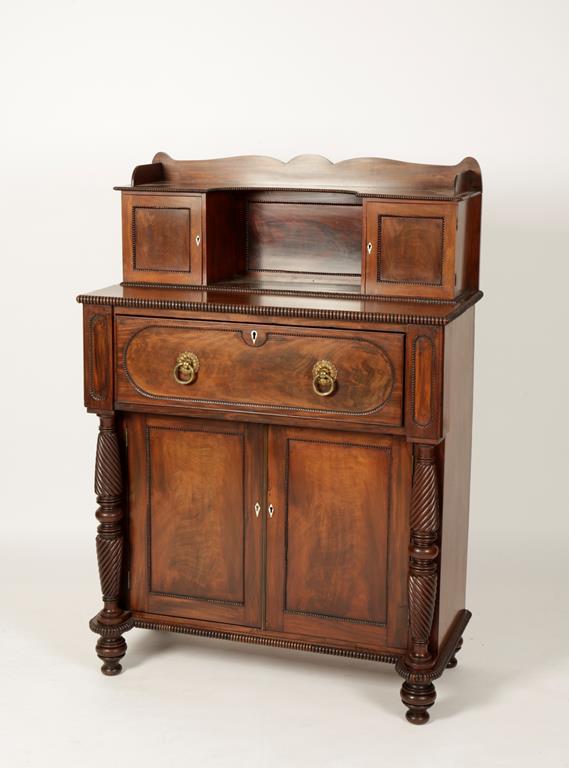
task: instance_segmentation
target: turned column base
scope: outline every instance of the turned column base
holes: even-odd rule
[[[396,671],[404,680],[401,690],[401,700],[407,708],[406,718],[411,724],[420,725],[427,723],[430,718],[428,710],[435,703],[437,695],[433,681],[441,677],[446,668],[452,668],[457,665],[456,655],[463,645],[462,636],[471,616],[470,610],[463,610],[458,612],[452,628],[437,655],[428,666],[422,668],[415,659],[409,656],[402,656],[396,664]]]
[[[406,680],[401,687],[401,699],[403,703],[408,709],[406,713],[406,718],[411,724],[420,725],[427,723],[429,719],[428,709],[435,703],[436,697],[436,691],[432,682],[428,683],[412,683]]]
[[[96,644],[96,651],[98,658],[102,661],[101,672],[107,676],[115,676],[123,670],[120,662],[127,650],[127,644],[122,635],[134,627],[134,621],[129,611],[125,611],[112,623],[105,620],[101,612],[89,622],[90,629],[100,636]]]
[[[96,652],[98,657],[103,663],[101,667],[101,672],[107,676],[113,676],[118,674],[123,670],[120,661],[125,655],[127,648],[126,642],[122,636],[117,637],[100,637],[96,645]]]

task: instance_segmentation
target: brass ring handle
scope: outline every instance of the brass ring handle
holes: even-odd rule
[[[313,389],[316,395],[323,397],[329,396],[333,394],[336,388],[337,370],[334,364],[326,360],[321,360],[314,365],[312,372],[313,378]]]
[[[183,385],[189,385],[194,381],[200,364],[197,355],[187,351],[180,354],[177,359],[176,364],[174,368],[173,375],[176,382]],[[179,373],[183,374],[187,378],[180,378]]]

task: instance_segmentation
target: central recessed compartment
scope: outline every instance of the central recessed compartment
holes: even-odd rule
[[[207,283],[259,285],[293,283],[297,289],[323,283],[344,286],[344,290],[359,291],[361,284],[362,262],[362,201],[358,196],[346,193],[274,191],[268,190],[209,193],[207,200],[207,215],[212,225],[208,230],[208,272],[216,276]],[[231,234],[221,235],[231,221]],[[234,239],[229,249],[228,238]],[[223,246],[223,254],[218,250],[218,246]],[[219,269],[223,259],[225,268]]]
[[[264,196],[250,196],[246,203],[246,273],[269,273],[272,277],[284,276],[289,280],[295,276],[311,279],[315,276],[328,276],[336,278],[355,278],[354,282],[360,282],[361,268],[362,210],[360,204],[349,201],[343,202],[330,195],[326,201],[319,200],[313,202],[288,199],[282,195],[274,199]]]

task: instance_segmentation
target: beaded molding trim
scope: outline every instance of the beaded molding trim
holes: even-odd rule
[[[436,367],[436,351],[433,339],[430,336],[424,335],[417,335],[413,341],[411,351],[410,397],[410,401],[411,417],[415,425],[422,429],[425,429],[430,426],[433,420],[433,403],[431,398],[429,413],[430,413],[429,420],[423,423],[418,421],[415,417],[416,395],[416,368],[417,346],[418,342],[424,339],[430,343],[432,357],[431,368],[431,393],[435,393]]]
[[[151,471],[152,453],[151,432],[180,432],[192,434],[199,433],[210,435],[220,435],[236,437],[240,439],[242,456],[245,457],[245,433],[237,431],[227,431],[157,425],[151,425],[147,423],[144,430],[144,435],[146,462],[146,490],[147,494],[146,509],[146,575],[147,589],[149,594],[184,600],[192,600],[206,602],[211,604],[235,606],[240,607],[244,606],[244,600],[238,601],[182,594],[152,589],[152,514]],[[241,504],[244,516],[246,507],[245,474],[245,467],[243,473],[243,487]],[[244,526],[243,533],[243,547],[245,551],[246,533]]]
[[[225,304],[215,304],[157,299],[142,299],[96,295],[78,295],[77,303],[110,306],[117,306],[137,308],[148,310],[156,309],[161,310],[188,311],[295,318],[305,318],[317,320],[341,320],[358,322],[444,326],[471,306],[483,296],[482,292],[478,291],[446,317],[420,316],[409,314],[361,312],[302,308],[290,308],[259,306],[248,306]]]
[[[240,191],[263,192],[306,192],[341,193],[354,195],[360,198],[371,198],[401,200],[427,200],[447,202],[456,202],[473,193],[464,193],[452,195],[404,194],[391,194],[372,192],[363,192],[352,189],[333,187],[298,188],[290,187],[252,187],[244,186],[197,188],[180,187],[148,183],[132,186],[114,186],[113,190],[133,193],[144,192],[199,194],[218,191],[223,192]]]
[[[377,282],[399,285],[443,287],[443,278],[445,262],[446,229],[444,216],[425,216],[411,217],[403,215],[388,215],[378,214],[377,241]],[[381,271],[382,267],[383,243],[382,239],[384,218],[417,218],[440,221],[442,228],[440,250],[440,271],[441,277],[439,281],[427,281],[407,279],[391,279],[382,276]]]
[[[240,633],[225,632],[149,621],[134,618],[134,626],[138,628],[166,631],[244,643],[268,646],[338,656],[349,657],[358,659],[388,663],[396,663],[400,657],[395,654],[359,651],[288,640]]]
[[[92,400],[101,401],[107,400],[109,395],[108,390],[109,386],[107,369],[105,365],[105,381],[101,391],[96,391],[94,384],[95,361],[94,358],[94,327],[96,322],[103,320],[104,324],[104,329],[105,335],[109,330],[107,326],[108,318],[108,314],[99,314],[95,313],[89,317],[88,328],[88,343],[87,366],[87,371],[88,393]]]
[[[136,218],[138,210],[157,210],[188,211],[189,235],[189,242],[191,242],[192,217],[191,219],[192,208],[187,206],[155,205],[151,206],[133,205],[131,213],[131,252],[132,268],[134,271],[141,272],[145,271],[150,272],[164,272],[184,274],[191,274],[191,245],[189,251],[189,269],[183,269],[144,267],[137,266],[137,237]]]
[[[333,409],[329,408],[313,408],[297,405],[281,405],[277,403],[266,404],[246,401],[197,398],[193,397],[158,394],[148,391],[137,383],[128,367],[127,357],[130,346],[136,336],[148,330],[161,330],[165,328],[177,330],[187,330],[186,326],[181,326],[170,323],[166,326],[146,325],[134,332],[128,339],[124,346],[121,365],[125,375],[132,387],[141,395],[150,399],[210,405],[234,406],[248,408],[311,413],[320,414],[331,414],[339,416],[365,416],[377,413],[383,409],[389,402],[393,393],[396,375],[392,361],[380,344],[369,339],[363,339],[356,336],[348,341],[362,343],[376,348],[376,354],[380,354],[389,369],[391,381],[389,390],[384,400],[377,404],[373,408],[363,411]],[[323,336],[304,333],[286,333],[274,331],[266,335],[286,337],[298,337],[302,339],[339,339],[335,336]],[[240,334],[240,330],[222,329],[216,333]],[[384,426],[390,426],[389,422]]]
[[[91,631],[104,637],[115,637],[123,634],[131,629],[135,626],[134,619],[130,616],[120,623],[115,625],[107,625],[103,624],[98,621],[98,615],[89,620],[89,627]]]
[[[379,296],[375,294],[369,294],[337,291],[329,292],[271,288],[261,288],[240,284],[236,286],[223,284],[199,285],[186,285],[137,281],[124,281],[120,283],[121,287],[166,289],[196,291],[208,291],[218,293],[241,293],[259,295],[293,296],[317,298],[344,299],[358,301],[370,300],[374,301],[397,302],[440,305],[458,305],[467,297],[468,293],[463,294],[453,299],[434,299],[414,297]]]

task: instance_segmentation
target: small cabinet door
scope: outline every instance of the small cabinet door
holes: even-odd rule
[[[385,296],[418,297],[437,299],[452,299],[462,289],[455,273],[455,254],[457,223],[457,204],[437,201],[394,201],[366,199],[364,203],[365,236],[364,263],[365,293]]]
[[[138,414],[127,416],[129,482],[130,606],[133,611],[259,627],[261,611],[261,553],[262,517],[254,507],[261,496],[263,466],[255,458],[262,453],[263,437],[262,426],[153,416]]]
[[[269,431],[269,446],[267,544],[267,629],[381,649],[406,647],[407,625],[406,579],[408,554],[408,510],[411,469],[410,453],[404,439],[347,432],[271,427]]]
[[[200,195],[163,195],[135,194],[123,192],[122,199],[123,247],[123,280],[128,281],[183,285],[202,283],[202,199]]]

